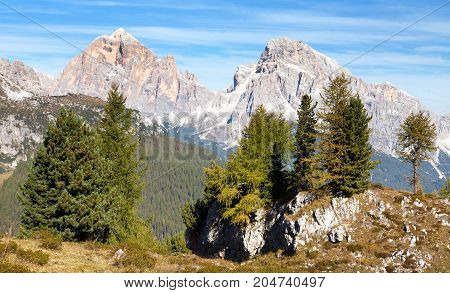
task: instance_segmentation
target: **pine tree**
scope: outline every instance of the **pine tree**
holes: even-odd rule
[[[301,100],[301,104],[297,112],[298,118],[298,125],[295,137],[295,149],[294,153],[295,163],[295,185],[298,190],[307,190],[312,187],[307,178],[313,171],[313,164],[311,161],[316,149],[317,131],[316,127],[317,119],[314,111],[318,103],[312,103],[312,98],[308,95],[304,95]]]
[[[437,135],[436,132],[436,127],[432,122],[430,117],[422,112],[416,114],[412,113],[405,120],[401,126],[400,130],[397,135],[399,147],[398,154],[406,161],[411,163],[413,167],[413,173],[410,182],[413,187],[414,194],[417,194],[421,192],[419,170],[421,161],[429,159],[432,152],[436,150],[435,141]]]
[[[91,240],[106,241],[110,232],[110,223],[114,222],[115,215],[109,212],[112,204],[111,197],[112,192],[108,185],[107,178],[111,166],[101,155],[99,147],[99,139],[95,132],[78,117],[73,112],[62,110],[54,123],[49,125],[43,144],[38,150],[33,162],[29,175],[22,188],[22,195],[20,199],[22,204],[21,229],[25,235],[35,230],[42,229],[49,229],[61,234],[66,240]]]
[[[330,84],[324,91],[322,97],[325,107],[325,109],[319,113],[319,117],[323,122],[320,126],[321,133],[319,146],[320,152],[319,156],[320,160],[320,164],[324,171],[324,176],[326,183],[326,187],[330,192],[336,196],[350,196],[357,192],[361,192],[367,188],[370,176],[370,170],[374,167],[374,163],[370,161],[371,153],[371,148],[369,142],[369,136],[370,132],[368,125],[370,120],[358,95],[353,93],[350,87],[350,81],[343,73],[332,80]]]
[[[137,233],[139,229],[139,221],[136,215],[136,207],[141,195],[143,187],[141,180],[141,174],[139,170],[139,161],[137,157],[137,151],[139,143],[133,128],[133,124],[132,111],[125,106],[126,99],[120,91],[117,85],[113,85],[108,95],[107,103],[104,109],[104,113],[99,125],[98,130],[100,135],[103,155],[112,162],[114,168],[110,175],[110,184],[115,190],[118,196],[114,200],[116,205],[115,207],[117,214],[120,219],[114,228],[113,237],[120,240]]]

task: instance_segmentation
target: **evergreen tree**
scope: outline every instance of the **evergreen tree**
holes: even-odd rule
[[[410,114],[405,120],[401,126],[400,130],[397,135],[398,139],[399,147],[398,153],[404,160],[411,163],[413,167],[413,172],[410,183],[413,187],[414,194],[417,194],[421,192],[420,180],[419,173],[418,173],[421,161],[429,159],[431,152],[436,151],[435,140],[437,135],[436,132],[436,127],[432,122],[430,117],[422,112],[415,114]]]
[[[99,139],[95,132],[78,117],[73,112],[62,110],[54,123],[51,123],[45,136],[43,145],[39,148],[35,157],[28,177],[23,186],[20,199],[22,204],[21,226],[23,234],[29,234],[32,230],[49,229],[61,234],[66,240],[91,240],[106,241],[109,236],[110,231],[115,215],[110,212],[112,191],[109,187],[106,176],[112,167],[101,155],[99,147]]]
[[[278,199],[283,197],[287,197],[289,194],[289,189],[288,174],[285,170],[284,172],[285,164],[283,160],[283,155],[281,151],[278,143],[273,144],[273,152],[271,158],[272,163],[271,168],[269,175],[269,179],[271,183],[271,197],[274,199]]]
[[[312,103],[312,98],[308,95],[304,95],[301,100],[301,104],[297,112],[298,118],[297,124],[298,124],[297,130],[295,136],[295,149],[294,153],[295,163],[295,185],[298,190],[307,190],[312,187],[307,178],[313,171],[313,164],[311,160],[315,152],[317,136],[317,128],[316,130],[317,119],[314,111],[318,103]]]
[[[448,178],[446,183],[442,188],[440,192],[441,195],[443,196],[450,197],[450,178],[449,180]]]
[[[343,180],[342,181],[341,189],[344,195],[351,195],[356,193],[360,193],[368,189],[370,182],[370,171],[376,166],[375,162],[371,161],[372,153],[372,148],[369,142],[370,131],[369,124],[371,118],[367,113],[362,102],[359,97],[350,97],[344,116],[344,122],[345,126],[344,130],[345,136],[345,144],[347,144],[347,149],[344,158],[344,168],[342,176]]]
[[[350,86],[350,81],[343,73],[332,80],[329,86],[325,88],[322,98],[325,106],[325,109],[319,113],[319,117],[323,122],[320,126],[321,133],[320,134],[321,139],[319,144],[320,154],[320,164],[324,171],[324,177],[319,179],[326,182],[326,188],[333,194],[337,196],[350,196],[357,192],[367,189],[370,175],[370,170],[374,167],[374,163],[370,161],[371,153],[371,148],[368,140],[370,132],[368,125],[370,120],[357,94],[352,93]]]
[[[137,157],[137,151],[139,143],[133,128],[132,111],[125,106],[126,99],[120,91],[117,85],[113,85],[109,93],[103,116],[99,125],[99,132],[101,139],[102,151],[104,156],[111,161],[114,168],[110,175],[110,184],[116,191],[118,196],[114,199],[116,212],[120,219],[114,228],[113,235],[116,239],[122,239],[134,234],[137,234],[139,229],[139,221],[136,215],[136,207],[141,195],[143,187],[141,180],[141,172],[138,170],[139,166],[139,161]]]

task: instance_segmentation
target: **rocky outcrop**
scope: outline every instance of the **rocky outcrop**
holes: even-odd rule
[[[355,195],[351,198],[319,198],[307,193],[300,193],[291,202],[279,203],[267,210],[259,210],[253,214],[251,223],[244,228],[237,228],[221,218],[221,212],[217,203],[211,205],[199,231],[188,231],[186,235],[187,244],[196,254],[213,258],[222,258],[238,261],[242,261],[256,257],[243,266],[257,262],[264,264],[273,257],[279,258],[281,263],[290,264],[291,259],[298,259],[292,262],[301,263],[305,270],[311,272],[336,271],[335,265],[342,262],[347,263],[347,268],[340,271],[365,272],[422,272],[434,267],[448,267],[449,231],[449,214],[450,202],[447,198],[434,195],[419,196],[389,189],[372,189],[360,194]],[[260,258],[254,256],[266,253],[267,256]],[[273,264],[268,261],[267,266]]]
[[[251,222],[244,228],[234,226],[220,217],[220,207],[217,202],[213,203],[209,211],[200,231],[188,232],[186,238],[188,247],[199,255],[210,257],[217,257],[239,261],[246,260],[258,254],[272,251],[281,250],[288,254],[295,253],[298,247],[304,245],[313,239],[326,239],[330,237],[331,242],[339,242],[349,238],[347,232],[352,226],[347,224],[354,218],[359,211],[359,201],[354,198],[334,198],[330,201],[326,202],[311,194],[301,193],[288,203],[279,203],[269,210],[260,209],[253,214]],[[313,207],[319,201],[321,205]]]

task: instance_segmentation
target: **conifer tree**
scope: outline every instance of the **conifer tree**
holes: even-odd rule
[[[430,117],[423,112],[416,113],[418,114],[411,113],[405,120],[401,126],[400,130],[397,135],[399,147],[398,152],[401,157],[406,161],[411,163],[413,168],[413,173],[410,182],[413,187],[414,194],[417,194],[421,192],[419,170],[421,161],[429,159],[432,152],[436,150],[435,141],[437,135],[436,132],[436,127],[432,122]]]
[[[313,104],[311,96],[307,95],[304,95],[301,100],[301,104],[297,112],[298,118],[297,124],[298,124],[297,130],[295,136],[295,149],[294,153],[295,163],[295,181],[296,189],[301,190],[307,190],[312,187],[307,178],[313,171],[313,164],[311,160],[315,152],[316,147],[317,131],[316,127],[317,119],[314,111],[318,103]]]
[[[344,195],[350,195],[363,192],[368,189],[370,182],[370,172],[377,164],[371,160],[372,154],[372,148],[369,142],[370,131],[369,124],[371,117],[368,115],[360,98],[357,96],[350,98],[344,115],[344,123],[345,143],[347,147],[346,153],[343,161],[345,165],[342,176],[343,177],[341,189]]]
[[[273,199],[277,199],[288,196],[289,190],[288,174],[285,170],[284,172],[285,164],[283,159],[283,155],[280,149],[279,143],[275,143],[273,146],[273,152],[271,158],[272,163],[271,168],[269,175],[269,179],[271,183],[271,196]]]
[[[206,170],[205,191],[205,198],[213,198],[223,205],[223,212],[222,216],[237,225],[247,225],[250,221],[250,214],[258,209],[284,195],[282,194],[274,194],[274,187],[279,188],[279,182],[274,183],[273,181],[286,180],[279,173],[289,160],[289,154],[292,150],[293,146],[291,131],[291,126],[282,116],[267,112],[263,106],[259,106],[251,117],[248,125],[245,129],[237,151],[229,160],[224,168],[216,165]],[[196,210],[192,207],[185,209],[186,222],[198,222],[189,219],[197,219],[191,215],[199,214],[192,211]]]
[[[374,163],[370,161],[371,153],[370,145],[368,140],[370,132],[368,125],[370,120],[360,100],[358,95],[353,93],[350,87],[350,80],[343,73],[330,81],[330,85],[326,87],[322,96],[325,107],[325,109],[319,113],[319,117],[323,122],[320,126],[320,141],[319,145],[321,166],[325,170],[326,186],[329,191],[336,196],[350,196],[357,192],[361,192],[367,188],[370,176],[370,170],[374,167]]]
[[[111,225],[114,221],[115,215],[110,212],[112,190],[108,187],[107,176],[112,166],[101,156],[99,145],[99,139],[95,132],[71,111],[62,110],[54,123],[49,125],[43,144],[38,150],[33,162],[29,175],[22,188],[22,194],[20,198],[23,209],[21,217],[21,229],[25,235],[34,230],[43,229],[49,229],[60,234],[67,240],[89,240],[106,241],[109,236]]]
[[[108,95],[107,102],[98,129],[100,135],[103,155],[111,162],[114,168],[110,175],[110,184],[115,190],[118,196],[114,199],[116,212],[120,219],[114,228],[113,235],[116,239],[123,239],[131,235],[138,233],[138,220],[136,214],[136,206],[140,198],[143,187],[140,179],[141,175],[139,169],[139,161],[137,157],[138,141],[133,125],[132,111],[125,106],[126,99],[120,91],[117,85],[113,85]]]
[[[443,196],[450,197],[450,179],[447,179],[447,181],[440,191],[440,194]]]

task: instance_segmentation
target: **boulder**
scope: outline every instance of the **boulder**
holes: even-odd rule
[[[118,249],[115,253],[113,257],[114,260],[119,260],[125,257],[126,256],[125,252],[121,249]]]
[[[328,233],[328,238],[331,243],[337,243],[341,242],[345,239],[346,235],[346,233],[345,229],[341,226],[334,228]]]

